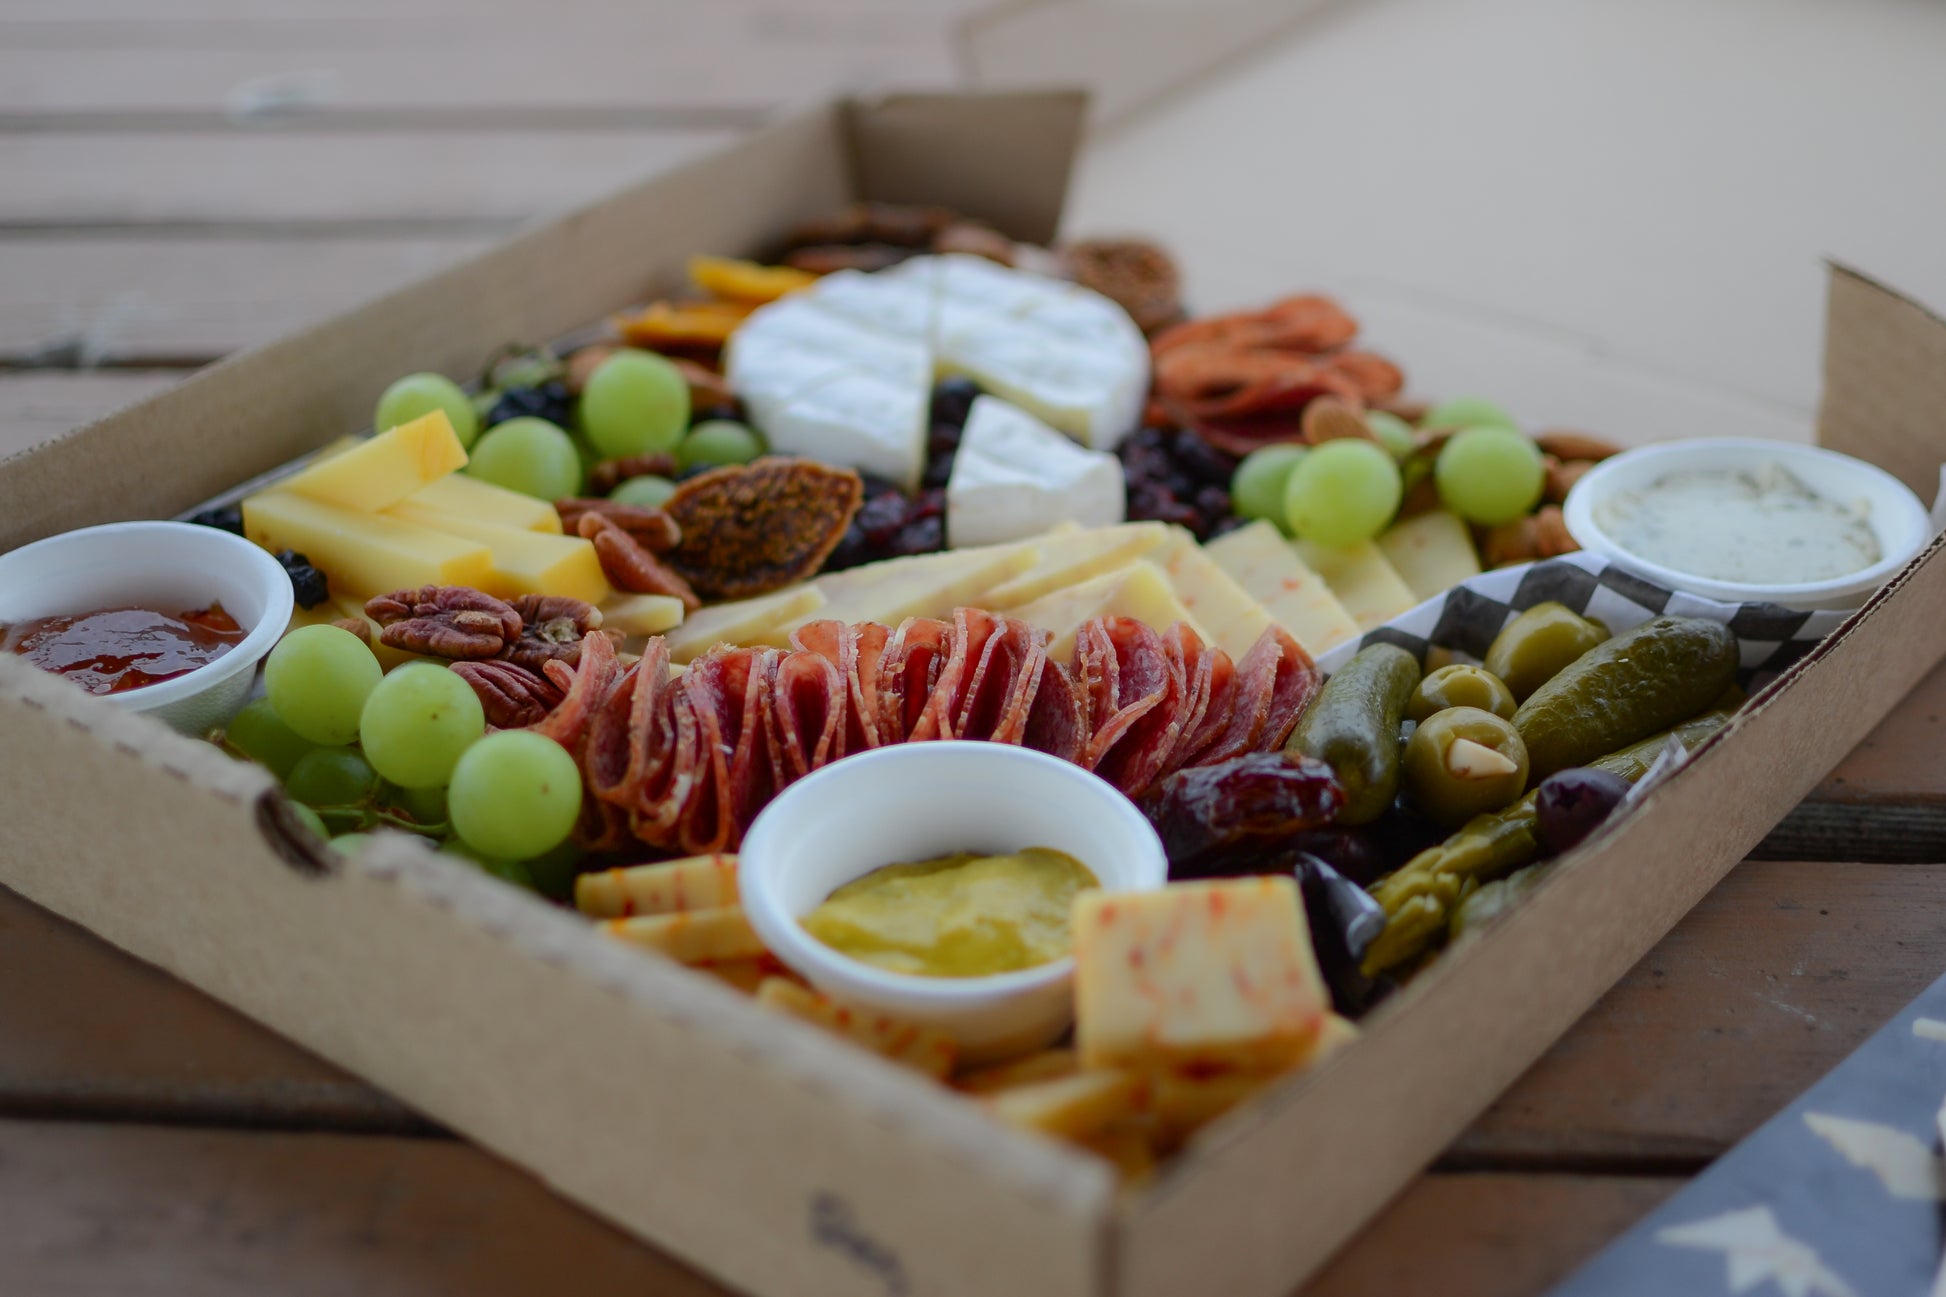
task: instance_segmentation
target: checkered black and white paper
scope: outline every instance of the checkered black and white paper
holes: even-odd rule
[[[1554,559],[1482,573],[1322,656],[1318,664],[1329,675],[1366,644],[1393,642],[1423,659],[1428,648],[1438,646],[1477,663],[1505,625],[1521,612],[1543,602],[1558,602],[1618,633],[1661,615],[1707,618],[1727,625],[1740,641],[1742,663],[1737,681],[1747,690],[1757,689],[1803,657],[1850,614],[1842,611],[1797,612],[1767,603],[1727,604],[1659,587],[1585,551]]]

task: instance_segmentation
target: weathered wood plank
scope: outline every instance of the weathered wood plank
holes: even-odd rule
[[[1946,866],[1752,862],[1740,865],[1457,1142],[1450,1155],[1455,1165],[1568,1164],[1701,1160],[1723,1152],[1833,1067],[1946,969]]]
[[[206,363],[234,350],[278,337],[420,277],[492,244],[490,235],[432,235],[400,238],[266,237],[231,236],[171,238],[49,234],[0,238],[0,363],[192,365]]]
[[[563,209],[723,144],[737,134],[723,129],[452,132],[14,133],[0,136],[0,172],[11,179],[0,191],[0,226],[34,228],[141,225],[243,227],[266,223],[324,233],[347,224],[383,232],[392,225],[447,226],[438,233],[492,233],[544,213]]]
[[[22,451],[163,390],[182,378],[179,371],[122,371],[82,373],[51,371],[25,371],[0,374],[0,458]]]
[[[1302,1292],[1302,1297],[1374,1297],[1379,1294],[1438,1294],[1442,1297],[1521,1297],[1541,1293],[1682,1186],[1680,1178],[1559,1175],[1434,1174],[1421,1178],[1350,1243]]]

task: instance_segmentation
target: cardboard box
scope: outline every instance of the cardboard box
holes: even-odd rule
[[[1766,691],[1627,823],[1370,1017],[1357,1044],[1216,1125],[1149,1183],[1125,1195],[1104,1163],[994,1123],[960,1097],[747,1000],[717,982],[598,937],[584,921],[409,841],[385,840],[347,864],[295,836],[270,775],[8,659],[0,661],[0,882],[216,995],[547,1179],[558,1191],[744,1290],[775,1294],[1281,1294],[1316,1268],[1637,959],[1929,670],[1946,646],[1946,563],[1936,542],[1839,632]],[[0,465],[0,548],[102,520],[173,514],[361,425],[388,379],[416,368],[467,373],[504,341],[557,337],[676,282],[688,253],[757,250],[791,224],[857,196],[946,202],[1034,240],[1053,235],[1082,106],[1075,95],[903,98],[826,107],[515,239],[498,249],[291,338],[224,362],[163,395]],[[1833,277],[1824,441],[1879,461],[1928,494],[1946,449],[1946,324],[1849,271]]]

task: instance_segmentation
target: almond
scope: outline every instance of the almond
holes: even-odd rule
[[[1543,459],[1546,473],[1544,499],[1551,504],[1563,504],[1568,493],[1581,476],[1594,466],[1594,461],[1586,460],[1561,461],[1550,455]]]
[[[1478,779],[1498,777],[1514,773],[1519,768],[1518,763],[1496,749],[1466,738],[1457,738],[1447,750],[1445,765],[1450,774],[1462,779]]]
[[[1539,557],[1550,558],[1577,551],[1581,548],[1566,528],[1563,511],[1557,506],[1549,504],[1543,507],[1533,518],[1535,541]]]
[[[1321,396],[1310,401],[1304,408],[1300,426],[1304,439],[1314,445],[1337,439],[1360,439],[1370,441],[1376,440],[1361,414],[1348,403],[1335,397]]]
[[[1552,455],[1562,461],[1599,461],[1619,453],[1620,447],[1601,439],[1578,431],[1554,429],[1543,432],[1534,439],[1544,453]]]
[[[1523,517],[1513,521],[1486,529],[1480,541],[1481,560],[1485,567],[1492,568],[1530,561],[1539,556],[1539,546],[1535,518]]]

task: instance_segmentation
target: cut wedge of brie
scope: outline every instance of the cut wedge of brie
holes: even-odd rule
[[[1066,521],[1090,528],[1116,525],[1124,520],[1125,488],[1120,462],[1111,453],[1083,449],[1026,412],[994,396],[981,395],[971,405],[946,490],[946,539],[954,549],[1037,536]]]
[[[731,337],[725,352],[725,375],[775,450],[853,467],[915,490],[924,467],[931,388],[939,378],[961,374],[1086,447],[1110,451],[1136,426],[1147,393],[1150,356],[1142,333],[1118,305],[1089,289],[968,255],[917,257],[878,273],[840,272],[754,311]]]

